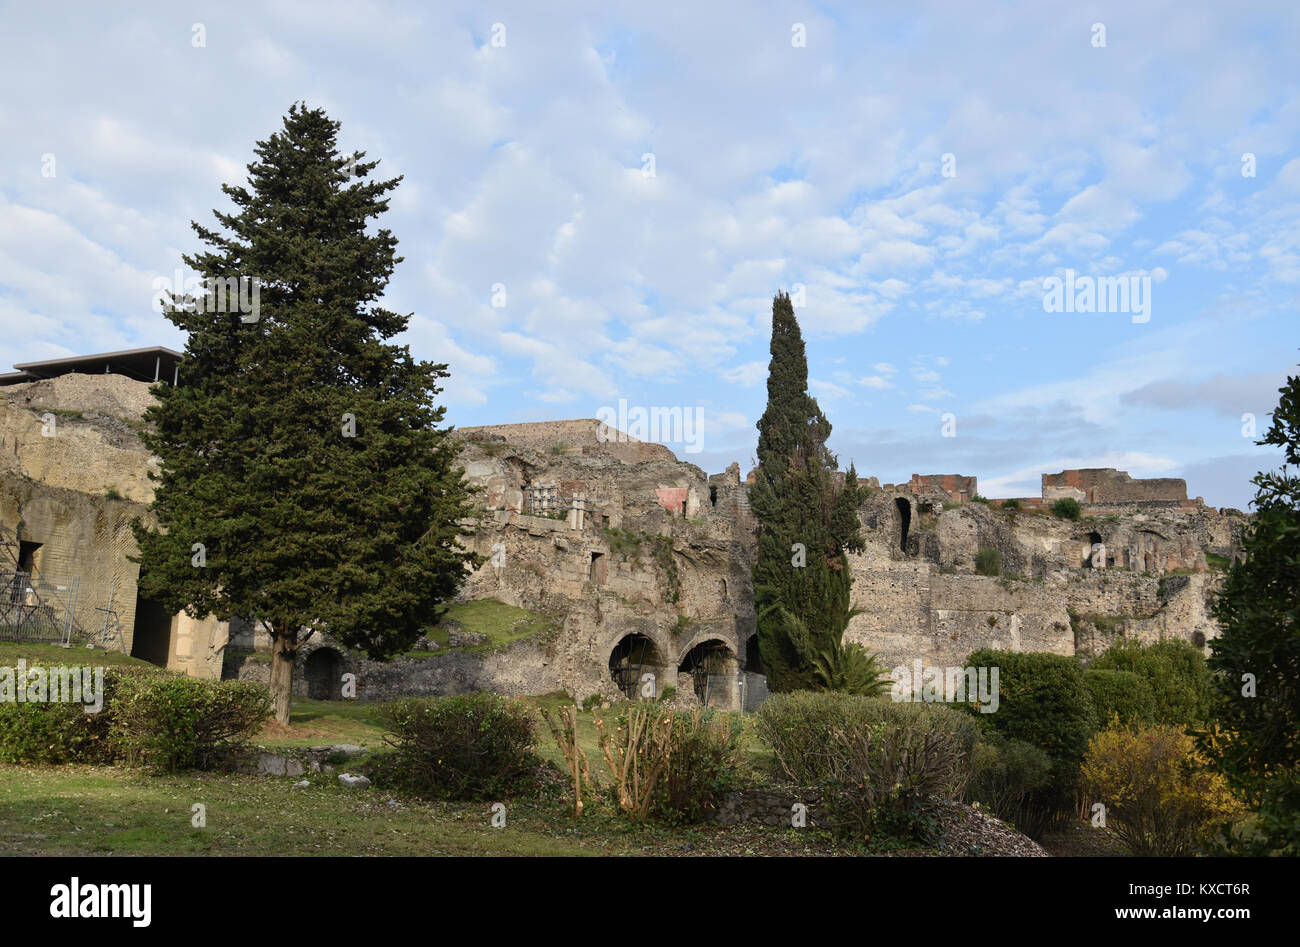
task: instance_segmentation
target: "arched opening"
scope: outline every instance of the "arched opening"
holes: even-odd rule
[[[728,602],[728,588],[726,578],[719,579],[719,594],[722,602]]]
[[[762,664],[758,636],[756,632],[745,641],[745,658],[744,671],[759,674],[764,674]]]
[[[703,704],[708,705],[710,696],[710,678],[721,678],[730,671],[734,678],[734,667],[732,663],[730,650],[722,640],[712,639],[698,644],[691,648],[684,657],[678,667],[678,677],[679,687],[685,683],[684,676],[690,676],[696,698]]]
[[[906,552],[910,526],[911,512],[911,507],[909,501],[904,498],[897,498],[895,502],[898,512],[900,525],[899,538],[899,545],[901,550]]]
[[[611,678],[628,699],[638,699],[641,692],[643,674],[655,674],[655,695],[659,694],[660,686],[657,678],[663,663],[652,640],[642,634],[630,634],[621,639],[610,654],[609,665]]]
[[[1099,567],[1104,565],[1105,550],[1100,533],[1095,531],[1088,534],[1088,547],[1085,554],[1084,567]]]
[[[336,700],[341,698],[341,681],[343,665],[343,655],[333,648],[323,647],[315,650],[305,659],[304,672],[307,684],[307,695],[310,699],[321,700]]]

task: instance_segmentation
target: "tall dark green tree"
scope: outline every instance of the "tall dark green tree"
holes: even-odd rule
[[[1288,377],[1270,427],[1260,443],[1282,447],[1285,466],[1278,472],[1261,472],[1252,480],[1257,488],[1254,519],[1243,538],[1243,557],[1231,565],[1213,612],[1223,630],[1210,646],[1209,668],[1215,673],[1212,700],[1213,727],[1201,735],[1201,742],[1234,789],[1259,815],[1246,843],[1250,852],[1300,855],[1300,477],[1290,471],[1300,465],[1300,378]]]
[[[176,612],[261,620],[273,637],[271,685],[277,720],[287,723],[294,658],[302,642],[317,628],[379,660],[409,648],[479,559],[458,545],[456,520],[470,514],[469,493],[436,397],[448,365],[412,360],[408,347],[388,342],[410,319],[376,305],[398,261],[395,239],[387,228],[367,232],[368,222],[384,213],[399,179],[371,180],[377,161],[362,161],[364,151],[345,158],[335,147],[339,125],[322,111],[294,104],[279,131],[257,144],[247,187],[223,185],[235,213],[214,212],[220,229],[192,225],[208,250],[183,259],[206,280],[257,279],[257,311],[173,297],[169,319],[188,334],[178,386],[157,385],[144,442],[162,462],[151,509],[155,524],[134,523],[141,564],[140,591]]]
[[[856,509],[860,500],[856,472],[852,467],[840,486],[836,457],[825,447],[832,427],[807,389],[808,374],[805,347],[789,295],[780,291],[773,302],[767,408],[759,421],[756,480],[749,492],[751,506],[759,522],[759,551],[753,574],[759,645],[768,684],[773,690],[832,689],[868,693],[878,691],[879,668],[860,646],[842,643],[843,634],[855,612],[850,605],[851,579],[846,552],[863,549]]]

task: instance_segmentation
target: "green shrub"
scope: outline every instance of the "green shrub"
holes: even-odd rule
[[[1144,678],[1133,672],[1098,668],[1093,667],[1084,672],[1084,679],[1089,691],[1098,725],[1109,725],[1113,718],[1121,725],[1141,724],[1149,725],[1154,722],[1155,698],[1151,688]]]
[[[88,716],[79,704],[15,703],[0,703],[0,761],[13,763],[56,764],[79,760],[78,743],[74,734],[80,722],[79,718]]]
[[[147,761],[168,771],[211,767],[237,748],[271,716],[271,699],[265,685],[247,681],[212,681],[169,675],[122,677],[112,707],[112,727],[114,739],[131,761]]]
[[[1059,499],[1052,503],[1050,507],[1051,513],[1059,518],[1075,521],[1079,520],[1081,515],[1082,509],[1080,503],[1076,500],[1068,497]]]
[[[1120,642],[1093,660],[1092,669],[1129,671],[1144,679],[1154,696],[1154,719],[1156,723],[1183,727],[1199,725],[1205,721],[1209,704],[1210,680],[1204,657],[1200,650],[1185,641],[1168,640],[1146,645],[1136,642]]]
[[[939,705],[898,704],[909,709],[900,714],[886,714],[868,726],[849,730],[833,729],[827,742],[832,770],[823,781],[822,824],[841,835],[860,841],[876,841],[880,835],[897,840],[932,840],[938,825],[933,813],[935,801],[960,799],[971,772],[970,733],[964,726],[970,719]]]
[[[1003,500],[1000,507],[1005,510],[1021,510],[1021,505],[1018,499],[1014,498]]]
[[[1030,795],[1021,829],[1031,835],[1040,835],[1055,822],[1065,819],[1072,810],[1080,763],[1096,724],[1091,698],[1079,663],[1071,657],[1046,653],[1000,651],[985,648],[971,654],[964,663],[969,667],[999,667],[999,705],[997,711],[983,715],[985,724],[1007,737],[1027,742],[1046,752],[1052,760],[1052,773],[1048,783]]]
[[[795,692],[771,696],[756,713],[756,734],[771,746],[781,773],[800,784],[822,786],[826,825],[858,841],[879,836],[916,838],[932,829],[930,799],[959,797],[970,773],[971,755],[981,730],[972,718],[938,703],[896,702],[889,699],[823,692]]]
[[[387,730],[383,740],[395,749],[374,762],[373,777],[377,785],[389,786],[418,796],[462,800],[494,800],[532,790],[536,786],[542,762],[533,751],[535,720],[527,707],[489,692],[470,695],[398,700],[384,705],[379,711]]]
[[[1082,787],[1086,804],[1104,804],[1108,828],[1112,829],[1134,855],[1170,856],[1189,855],[1209,841],[1214,829],[1239,817],[1243,813],[1220,774],[1211,772],[1194,748],[1193,739],[1177,727],[1160,725],[1149,729],[1109,729],[1093,736],[1082,769]]]
[[[993,730],[973,749],[972,776],[966,791],[966,801],[978,803],[997,817],[1014,825],[1020,825],[1032,820],[1025,807],[1034,794],[1047,786],[1051,776],[1052,761],[1046,752],[1027,742],[1006,737]]]
[[[161,672],[131,668],[105,667],[103,673],[103,704],[98,712],[86,713],[83,704],[55,702],[29,703],[0,702],[0,762],[56,764],[71,762],[92,763],[110,762],[118,756],[119,748],[112,729],[112,711],[122,679]]]
[[[984,546],[978,549],[975,561],[975,569],[978,574],[986,576],[997,576],[1001,573],[1002,563],[1001,551],[994,547]]]
[[[716,809],[723,795],[739,784],[739,722],[730,716],[707,710],[675,712],[655,708],[656,713],[671,713],[672,719],[668,764],[656,786],[651,811],[652,818],[675,824],[698,823]]]

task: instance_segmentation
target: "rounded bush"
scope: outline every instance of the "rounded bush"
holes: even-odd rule
[[[1103,804],[1108,826],[1135,855],[1174,856],[1193,854],[1210,837],[1215,827],[1239,817],[1242,809],[1230,793],[1221,775],[1211,771],[1194,749],[1194,741],[1178,727],[1159,725],[1151,728],[1109,729],[1093,736],[1082,769],[1082,786],[1086,804]]]
[[[1143,679],[1153,694],[1155,723],[1185,727],[1197,725],[1205,721],[1209,703],[1210,681],[1205,659],[1199,649],[1185,641],[1167,640],[1150,644],[1123,642],[1115,645],[1092,661],[1091,669],[1129,671]]]
[[[533,751],[536,721],[527,706],[490,693],[476,693],[467,695],[398,700],[381,706],[380,713],[388,731],[383,738],[395,751],[375,759],[371,775],[375,783],[431,798],[494,800],[532,790],[537,784],[542,762]]]
[[[1066,497],[1059,499],[1052,503],[1050,507],[1051,513],[1059,518],[1075,521],[1079,520],[1081,516],[1082,510],[1080,503],[1075,499]]]
[[[1084,672],[1084,679],[1091,697],[1097,723],[1104,726],[1115,720],[1121,725],[1140,724],[1150,725],[1154,722],[1155,706],[1154,693],[1144,678],[1133,672],[1093,667]]]
[[[1033,744],[1053,760],[1050,782],[1032,793],[1025,806],[1032,815],[1021,828],[1031,834],[1038,834],[1071,811],[1079,767],[1097,722],[1081,665],[1072,657],[1040,652],[1017,652],[982,649],[967,656],[967,667],[999,667],[999,702],[997,711],[982,715],[986,724],[1007,737]]]

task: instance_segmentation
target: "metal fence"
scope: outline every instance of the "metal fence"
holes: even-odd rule
[[[54,585],[29,572],[0,568],[0,640],[26,642],[50,642],[68,645],[79,628],[74,618],[79,580],[73,579],[70,585]]]

